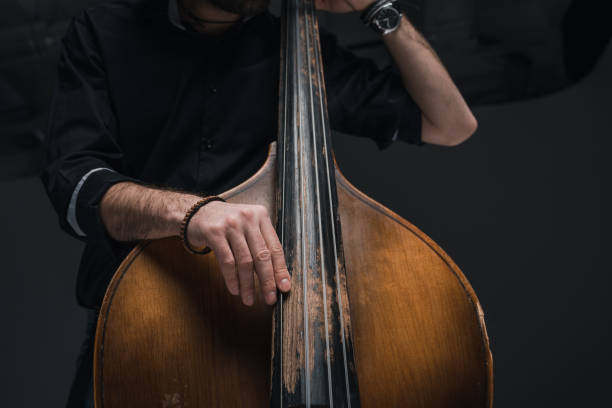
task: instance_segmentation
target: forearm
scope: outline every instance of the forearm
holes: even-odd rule
[[[210,247],[215,254],[228,289],[234,295],[240,294],[245,305],[252,305],[254,301],[254,289],[253,268],[258,275],[263,296],[268,304],[275,304],[277,297],[277,289],[286,292],[290,290],[290,278],[284,258],[282,247],[270,219],[266,208],[258,205],[234,204],[215,201],[205,205],[196,212],[189,223],[186,233],[186,240],[196,248]],[[122,182],[114,185],[106,192],[101,201],[101,213],[106,229],[113,238],[121,241],[162,238],[179,235],[181,224],[186,212],[202,198],[194,195],[145,187],[129,182]]]
[[[385,43],[399,69],[405,87],[415,101],[421,109],[423,117],[423,141],[436,144],[451,145],[457,144],[468,138],[476,129],[476,121],[465,101],[436,54],[424,38],[404,16],[400,26],[397,30],[383,37]]]
[[[151,188],[128,182],[121,182],[110,187],[101,200],[100,209],[103,222],[110,236],[119,241],[128,241],[146,239],[155,239],[179,235],[181,222],[187,210],[201,198],[190,194]]]

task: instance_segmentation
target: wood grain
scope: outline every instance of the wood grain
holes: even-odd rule
[[[226,289],[213,254],[201,256],[187,254],[178,239],[170,239],[144,242],[134,249],[121,265],[111,281],[102,305],[96,332],[94,360],[94,390],[96,407],[173,407],[236,407],[267,406],[269,397],[270,335],[272,308],[263,302],[256,282],[256,297],[254,307],[245,307],[238,297],[231,296]],[[245,202],[267,206],[270,214],[275,214],[273,206],[275,149],[272,145],[266,162],[256,174],[245,182],[221,195],[230,202]]]
[[[355,189],[341,174],[337,172],[338,189],[343,235],[357,367],[362,403],[364,407],[492,407],[492,359],[482,311],[473,290],[459,268],[440,247],[416,227]]]
[[[115,274],[104,299],[96,332],[94,366],[95,403],[97,408],[134,407],[264,407],[269,405],[271,310],[259,297],[250,309],[226,291],[213,254],[202,256],[188,255],[176,238],[141,243],[129,256]],[[482,313],[474,292],[457,266],[433,241],[411,224],[359,192],[337,172],[336,178],[345,254],[357,370],[362,407],[492,407],[492,361]],[[264,204],[274,214],[275,157],[272,151],[262,169],[246,182],[223,195],[231,201]]]

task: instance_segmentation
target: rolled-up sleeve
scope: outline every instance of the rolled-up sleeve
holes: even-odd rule
[[[387,148],[394,140],[401,140],[413,144],[422,145],[421,136],[422,117],[420,108],[414,101],[404,87],[399,73],[391,66],[381,70],[369,59],[359,57],[337,45],[334,37],[326,33],[321,36],[331,128],[335,130],[373,139],[380,149]]]
[[[74,20],[62,42],[56,89],[51,105],[46,142],[46,156],[41,178],[52,203],[57,211],[62,228],[72,235],[88,243],[108,243],[109,238],[100,215],[99,204],[106,190],[115,183],[125,181],[137,181],[122,173],[123,154],[117,139],[117,127],[109,95],[103,61],[88,23],[87,18],[84,14]]]

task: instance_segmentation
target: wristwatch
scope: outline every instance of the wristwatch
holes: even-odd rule
[[[365,9],[361,15],[361,18],[364,23],[378,33],[384,35],[391,33],[399,27],[401,21],[402,13],[397,0],[378,0]]]

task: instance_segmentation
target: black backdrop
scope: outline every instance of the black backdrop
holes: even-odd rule
[[[496,379],[496,407],[592,407],[606,400],[609,386],[610,270],[607,249],[611,241],[607,233],[607,191],[610,185],[609,155],[612,133],[612,111],[608,93],[612,90],[612,50],[609,46],[595,72],[578,84],[559,93],[532,101],[475,109],[481,127],[471,140],[456,148],[418,147],[398,144],[379,154],[372,142],[338,134],[333,141],[340,168],[356,186],[414,223],[441,245],[461,267],[475,289],[484,308],[492,344]],[[81,245],[59,231],[54,214],[37,178],[1,183],[0,218],[0,254],[3,262],[1,287],[2,407],[60,407],[65,403],[85,320],[74,299],[74,280]]]

